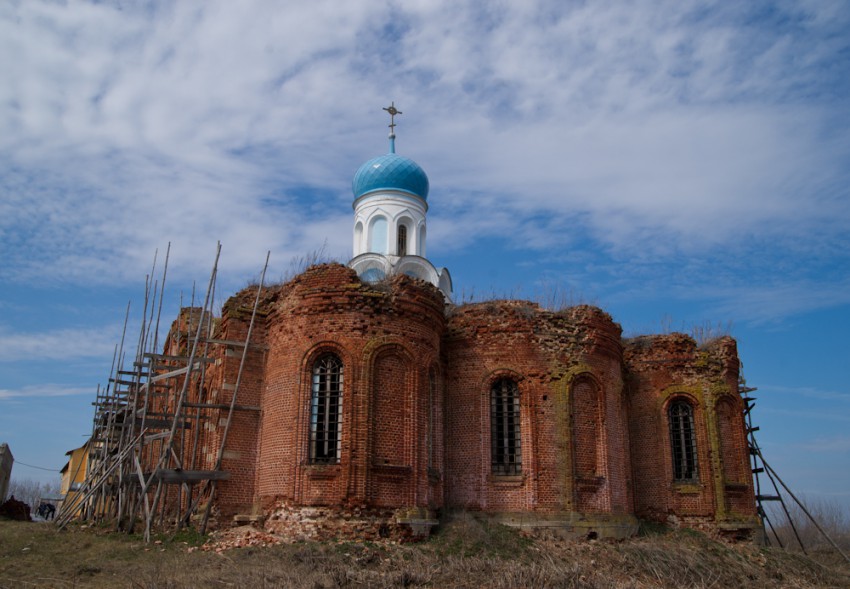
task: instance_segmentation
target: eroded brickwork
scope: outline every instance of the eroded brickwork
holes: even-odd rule
[[[568,520],[597,513],[624,514],[632,513],[627,432],[622,395],[622,352],[619,326],[600,310],[584,305],[553,314],[527,302],[506,301],[464,306],[450,316],[446,347],[448,371],[447,430],[448,503],[491,512],[530,512]],[[496,378],[514,378],[519,386],[521,402],[522,448],[522,474],[514,476],[495,475],[491,472],[489,440],[490,426],[488,386]]]
[[[754,522],[755,517],[753,489],[749,468],[742,402],[737,392],[739,365],[735,341],[730,338],[721,338],[700,349],[690,337],[681,334],[637,337],[627,343],[625,357],[628,378],[626,383],[635,487],[635,511],[638,516],[659,521],[684,522],[691,526],[721,529]],[[693,407],[698,477],[694,480],[675,481],[668,417],[669,405],[676,400],[684,400]]]
[[[431,414],[440,414],[441,397],[432,393],[429,373],[439,362],[440,343],[445,323],[442,297],[436,289],[424,288],[405,276],[377,288],[362,284],[352,271],[342,266],[327,265],[312,269],[278,290],[267,303],[267,347],[256,498],[265,505],[285,501],[287,505],[405,508],[442,508],[442,498],[429,493],[429,461],[434,459],[427,444],[441,444],[442,429],[428,427]],[[315,360],[324,353],[337,354],[344,367],[341,412],[341,445],[339,461],[311,465],[309,456],[311,373]],[[442,462],[438,456],[431,469],[442,471]]]
[[[238,406],[224,447],[222,468],[232,477],[220,483],[216,506],[222,523],[235,514],[253,514],[272,530],[298,538],[408,536],[425,533],[443,508],[464,508],[488,513],[515,525],[546,526],[592,534],[633,534],[639,517],[719,531],[745,529],[756,521],[741,402],[737,394],[738,360],[734,341],[726,337],[700,349],[691,338],[678,334],[622,340],[620,327],[603,310],[583,305],[552,313],[524,301],[502,301],[447,307],[440,292],[431,285],[402,276],[374,285],[362,283],[351,269],[338,265],[321,265],[264,292],[239,385]],[[229,300],[215,326],[215,337],[230,344],[219,346],[200,383],[191,386],[194,402],[230,403],[237,379],[254,296],[248,289]],[[327,353],[339,358],[342,369],[338,460],[310,460],[311,402],[314,364]],[[491,387],[502,378],[517,383],[520,437],[515,441],[504,431],[498,442],[516,446],[520,467],[506,475],[493,471]],[[684,398],[691,405],[698,476],[686,481],[675,481],[668,414],[670,403]],[[222,445],[224,409],[200,428],[196,469],[211,468]],[[190,332],[193,314],[186,309],[173,329],[165,351],[186,345],[179,334]]]

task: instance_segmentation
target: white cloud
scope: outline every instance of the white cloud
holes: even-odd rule
[[[842,391],[826,390],[810,387],[791,387],[780,385],[768,384],[760,385],[759,389],[771,393],[777,393],[812,398],[829,401],[834,401],[850,403],[850,392]]]
[[[838,435],[827,437],[818,437],[806,443],[802,444],[802,448],[814,452],[850,453],[850,437],[846,436]]]
[[[108,358],[112,356],[116,344],[120,338],[120,331],[111,326],[99,329],[93,328],[76,329],[68,328],[42,332],[16,332],[0,325],[0,362],[38,361],[51,360],[69,360],[77,358]]]
[[[223,244],[217,302],[259,274],[266,250],[271,250],[270,282],[287,273],[290,259],[326,245],[330,256],[348,256],[351,239],[350,180],[359,163],[386,149],[384,107],[392,99],[403,112],[397,131],[399,152],[417,160],[431,176],[428,250],[439,265],[443,255],[498,266],[491,243],[534,252],[521,258],[536,264],[524,289],[537,279],[545,296],[547,281],[607,302],[698,301],[701,312],[748,322],[848,304],[850,266],[850,77],[850,7],[845,0],[738,2],[661,0],[597,3],[544,0],[513,2],[406,0],[286,3],[264,1],[152,2],[14,0],[0,4],[0,299],[0,311],[17,314],[21,290],[58,283],[106,292],[115,285],[141,287],[155,249],[172,242],[168,287],[204,291],[218,240]],[[67,317],[52,315],[53,330],[0,327],[0,359],[10,375],[54,382],[85,377],[93,358],[108,361],[120,336],[119,328],[61,328]],[[95,391],[56,383],[0,389],[0,398],[24,406],[29,398],[91,394]],[[845,411],[766,409],[761,411],[840,427],[850,418]],[[847,392],[762,386],[762,392],[818,396],[843,406]],[[50,362],[39,375],[17,369],[33,356]],[[496,291],[511,288],[517,280],[506,267]],[[461,286],[461,269],[450,268]]]
[[[224,260],[243,273],[254,273],[267,249],[277,265],[328,240],[332,252],[348,250],[348,183],[359,162],[383,149],[381,105],[393,98],[404,112],[399,129],[399,151],[416,158],[431,174],[433,211],[429,237],[442,251],[462,249],[484,236],[511,235],[524,247],[549,248],[564,241],[560,231],[535,231],[539,217],[547,217],[550,228],[570,227],[577,218],[597,246],[638,258],[670,259],[671,255],[740,250],[753,238],[801,256],[845,239],[849,214],[845,82],[840,68],[850,13],[841,3],[777,4],[772,9],[689,2],[583,5],[548,2],[493,4],[433,2],[321,2],[285,7],[265,2],[120,6],[79,2],[64,4],[32,1],[8,6],[0,13],[0,57],[8,82],[0,88],[0,151],[7,163],[0,171],[0,238],[8,251],[0,278],[26,282],[51,278],[79,283],[136,281],[147,269],[152,250],[173,242],[172,277],[203,279],[217,240],[222,240]]]
[[[0,401],[12,399],[30,399],[44,397],[52,397],[82,395],[94,395],[95,391],[91,387],[84,388],[73,386],[46,383],[37,385],[27,386],[17,389],[4,389],[0,388]]]
[[[804,411],[787,409],[759,408],[760,414],[765,414],[776,415],[794,420],[794,423],[800,423],[805,420],[811,423],[819,424],[824,427],[831,422],[846,422],[850,423],[850,416],[845,413],[839,413],[832,411]],[[774,441],[772,445],[782,445]]]
[[[717,316],[726,317],[733,317],[755,323],[763,323],[809,311],[843,307],[850,305],[850,285],[843,282],[824,284],[820,284],[816,281],[807,281],[795,283],[789,280],[787,284],[756,284],[750,285],[742,284],[713,292],[704,292],[705,295],[716,297],[717,303],[712,305],[710,311]]]

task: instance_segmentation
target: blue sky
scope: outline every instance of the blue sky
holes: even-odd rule
[[[165,317],[173,317],[181,298],[208,279],[218,239],[223,245],[217,292],[232,293],[257,276],[270,249],[272,279],[285,275],[293,258],[321,248],[344,262],[351,256],[351,178],[361,162],[386,151],[386,107],[392,99],[404,114],[397,119],[398,151],[421,164],[431,179],[428,256],[451,270],[458,298],[503,296],[588,302],[609,310],[628,335],[731,324],[750,385],[759,387],[756,420],[766,457],[797,493],[850,504],[850,130],[850,9],[846,2],[443,2],[438,0],[367,2],[58,2],[13,0],[0,6],[0,436],[21,463],[60,469],[67,449],[80,445],[89,431],[95,387],[105,383],[129,299],[133,329],[137,329],[145,280],[155,251],[172,244]],[[13,476],[43,479],[54,475],[18,464]]]

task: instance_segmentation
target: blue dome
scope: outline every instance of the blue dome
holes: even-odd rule
[[[393,190],[408,193],[426,200],[429,192],[429,181],[423,169],[411,159],[396,154],[392,152],[372,159],[363,164],[355,174],[352,185],[355,200],[368,193],[379,190]]]

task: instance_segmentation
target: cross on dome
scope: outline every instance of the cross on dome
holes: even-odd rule
[[[390,190],[415,196],[426,202],[429,189],[429,181],[423,169],[415,162],[409,158],[397,155],[395,147],[394,117],[403,113],[394,106],[394,100],[390,106],[383,108],[391,117],[389,140],[389,153],[372,159],[363,164],[356,173],[352,185],[355,201],[368,194]]]
[[[394,122],[394,117],[403,113],[397,109],[394,105],[394,100],[389,107],[382,108],[389,113],[391,117],[391,122],[389,126],[391,131],[390,135],[394,137],[394,127],[396,126]]]
[[[393,154],[395,153],[395,135],[394,128],[396,125],[394,122],[394,117],[403,113],[396,108],[393,101],[389,107],[382,108],[389,113],[391,117],[391,122],[389,126],[390,130],[389,138],[390,142],[390,153]]]
[[[451,299],[452,288],[450,275],[445,268],[436,268],[425,256],[427,199],[429,190],[429,180],[423,169],[412,159],[396,154],[395,145],[395,116],[403,113],[392,104],[382,109],[390,115],[389,153],[367,160],[356,172],[352,182],[354,216],[353,257],[349,264],[363,280],[373,282],[395,274],[404,274],[431,283],[443,292],[447,300]]]

